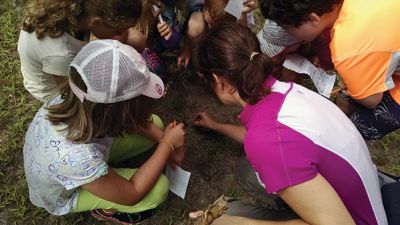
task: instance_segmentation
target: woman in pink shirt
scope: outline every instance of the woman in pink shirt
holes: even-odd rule
[[[246,157],[264,190],[264,195],[277,193],[298,216],[298,219],[283,221],[279,224],[366,224],[374,224],[386,225],[387,221],[380,194],[380,189],[376,169],[372,162],[365,142],[353,124],[334,104],[317,94],[299,85],[277,81],[270,75],[273,65],[269,57],[261,53],[259,43],[256,37],[251,31],[236,24],[218,24],[199,42],[194,60],[197,70],[204,75],[204,79],[210,84],[218,98],[226,105],[241,106],[243,109],[240,115],[241,125],[219,123],[206,112],[199,113],[195,121],[195,125],[211,129],[224,134],[244,144]],[[277,224],[271,220],[283,220],[286,218],[277,216],[272,217],[266,212],[261,216],[248,216],[244,213],[237,214],[228,210],[227,214],[217,219],[213,224]]]

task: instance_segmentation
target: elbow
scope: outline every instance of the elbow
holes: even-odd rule
[[[169,190],[169,182],[167,177],[163,175],[162,175],[158,178],[157,182],[154,185],[150,190],[141,189],[141,190],[134,186],[136,185],[132,183],[132,187],[130,193],[129,193],[124,201],[126,200],[126,201],[123,205],[133,206],[137,204],[147,197],[151,198],[151,202],[148,203],[151,204],[155,206],[157,206],[166,200]]]
[[[114,195],[114,198],[106,199],[104,199],[112,202],[116,204],[127,206],[133,206],[140,202],[145,196],[145,193],[137,189],[133,183],[131,183],[131,184],[123,186],[120,187],[118,192],[120,193]]]
[[[131,188],[129,192],[127,192],[124,199],[121,199],[121,202],[117,202],[115,203],[123,205],[128,206],[133,206],[137,204],[144,199],[147,193],[145,191],[137,189],[133,183]]]
[[[206,24],[203,18],[203,14],[201,13],[193,13],[190,18],[188,22],[187,33],[187,37],[190,39],[195,39],[201,35],[204,31],[206,28]]]
[[[124,204],[118,203],[119,204],[129,206],[134,206],[140,202],[144,197],[144,196],[142,197],[135,197],[127,199],[127,201],[123,203]]]
[[[371,109],[375,109],[379,104],[382,101],[383,97],[383,93],[377,93],[363,99],[361,99],[357,100],[357,102],[367,108]]]
[[[379,102],[378,103],[364,104],[365,107],[370,109],[374,109],[378,106]]]
[[[368,101],[360,100],[356,100],[356,102],[357,102],[361,105],[366,108],[371,109],[371,110],[376,108],[380,102],[381,101]]]

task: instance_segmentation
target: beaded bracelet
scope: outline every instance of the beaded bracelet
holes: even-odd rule
[[[173,151],[174,151],[174,147],[172,143],[169,141],[165,139],[161,139],[160,138],[159,143],[164,142],[168,144],[168,146],[169,144],[172,150]]]

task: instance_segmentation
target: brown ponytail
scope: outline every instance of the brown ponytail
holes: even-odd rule
[[[269,76],[273,66],[272,60],[266,55],[261,52],[260,46],[257,38],[250,30],[235,23],[220,23],[215,25],[212,29],[203,36],[195,50],[193,60],[195,67],[200,73],[204,74],[204,78],[213,85],[215,81],[212,74],[223,77],[227,81],[236,89],[243,100],[250,104],[255,104],[265,96],[270,93],[270,89],[264,86],[264,82]],[[259,53],[250,59],[253,52]]]

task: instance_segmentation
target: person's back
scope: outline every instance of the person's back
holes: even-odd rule
[[[270,193],[278,192],[283,189],[306,181],[313,178],[319,173],[333,186],[357,224],[386,224],[386,216],[383,208],[376,169],[371,160],[366,144],[357,130],[348,118],[332,103],[313,92],[299,85],[276,81],[272,87],[272,92],[257,104],[253,106],[246,106],[241,115],[241,120],[245,124],[247,132],[244,143],[247,158],[257,172],[266,189]]]
[[[38,111],[27,132],[24,147],[24,161],[25,173],[28,185],[30,201],[36,206],[44,208],[53,215],[62,215],[70,212],[77,203],[77,195],[76,188],[87,182],[87,179],[95,179],[106,174],[108,167],[106,163],[109,157],[112,142],[112,138],[93,139],[91,143],[75,143],[66,139],[67,134],[66,125],[52,125],[47,118],[48,111],[45,108],[53,105],[60,104],[63,100],[59,97],[50,101]],[[74,176],[73,171],[80,171],[76,172]]]
[[[22,30],[19,37],[18,46],[18,52],[20,57],[21,67],[21,72],[24,78],[24,87],[37,99],[44,101],[51,99],[51,97],[59,94],[59,88],[53,75],[60,76],[66,76],[68,73],[69,64],[73,59],[75,55],[87,42],[78,40],[66,33],[57,38],[52,38],[47,36],[42,39],[36,38],[36,34],[27,32]]]
[[[24,86],[35,98],[43,102],[46,102],[59,93],[61,87],[67,79],[69,65],[75,56],[84,45],[88,43],[90,34],[91,33],[98,38],[116,38],[124,31],[135,24],[140,14],[141,5],[139,0],[111,0],[107,1],[93,0],[82,1],[76,0],[62,0],[58,1],[42,0],[32,0],[26,6],[23,11],[21,31],[18,43],[18,52],[20,56],[21,64],[21,72],[24,78]]]

